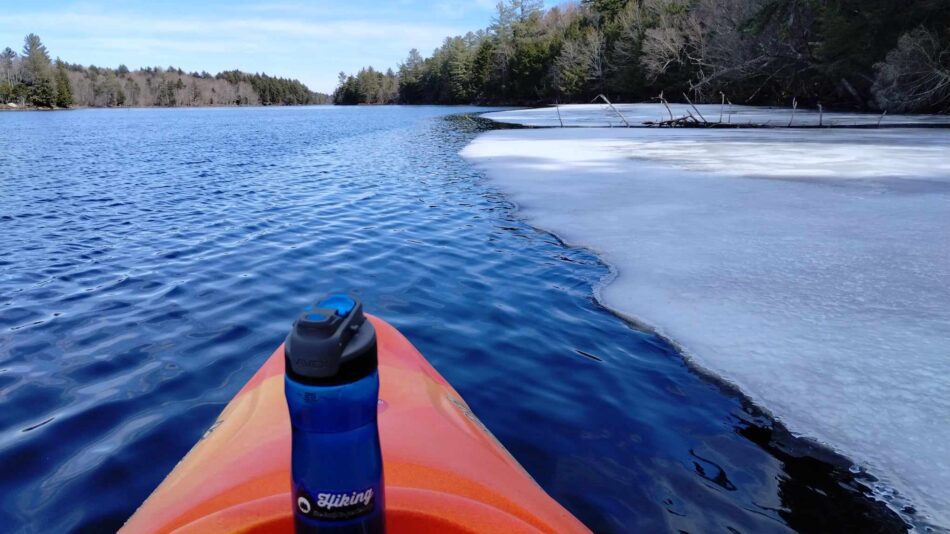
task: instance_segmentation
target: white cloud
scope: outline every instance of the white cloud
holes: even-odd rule
[[[241,32],[252,35],[262,33],[338,39],[373,38],[413,39],[429,37],[435,35],[442,37],[464,31],[454,26],[399,22],[387,22],[356,20],[342,20],[319,22],[307,22],[298,20],[277,18],[242,18],[220,19],[198,18],[160,18],[124,15],[108,15],[77,13],[47,13],[26,15],[0,15],[0,22],[9,26],[32,27],[38,32],[44,29],[67,30],[71,32],[83,32],[130,34],[161,34],[172,35],[187,34],[212,35],[230,32]]]
[[[370,18],[290,17],[286,14],[295,8],[295,4],[288,3],[268,12],[277,16],[266,16],[241,8],[241,16],[154,16],[138,13],[104,13],[100,10],[78,9],[67,11],[0,14],[0,46],[17,46],[25,33],[34,32],[42,36],[53,54],[69,61],[87,64],[143,66],[172,64],[190,70],[220,70],[233,68],[299,78],[316,90],[330,91],[336,83],[336,73],[342,70],[350,72],[371,63],[378,68],[395,67],[412,47],[427,53],[439,45],[446,36],[461,34],[473,28],[439,22]]]

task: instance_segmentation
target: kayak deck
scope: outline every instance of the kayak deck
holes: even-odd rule
[[[588,532],[587,528],[543,491],[474,415],[456,391],[397,330],[379,318],[368,316],[377,331],[380,381],[379,427],[384,463],[387,532],[421,532]],[[281,345],[230,402],[210,429],[120,530],[124,533],[293,532],[292,500],[290,494],[290,423],[284,396],[284,353]]]

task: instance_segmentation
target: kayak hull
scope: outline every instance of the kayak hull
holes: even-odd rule
[[[543,491],[472,413],[459,394],[394,327],[370,315],[378,337],[380,386],[379,427],[383,454],[387,527],[388,532],[589,532],[580,522]],[[293,506],[290,490],[291,429],[284,394],[284,353],[281,345],[230,402],[215,423],[122,528],[124,533],[156,533],[293,532]]]

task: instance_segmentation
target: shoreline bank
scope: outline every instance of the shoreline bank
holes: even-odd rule
[[[267,105],[259,104],[257,105],[217,105],[195,106],[71,106],[67,108],[43,108],[27,106],[20,106],[16,108],[10,108],[0,105],[0,111],[67,111],[90,110],[104,110],[108,109],[123,110],[158,109],[235,109],[242,108],[246,109],[253,108],[291,108],[314,107],[332,107],[334,104],[307,104],[287,105],[283,104],[279,105]]]

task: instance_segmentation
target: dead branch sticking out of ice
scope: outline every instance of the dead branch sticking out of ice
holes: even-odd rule
[[[628,127],[690,126],[699,125],[716,128],[754,127],[783,128],[790,126],[797,128],[837,127],[862,128],[914,126],[919,127],[950,127],[950,115],[908,115],[865,113],[838,113],[808,109],[798,106],[786,108],[774,108],[734,105],[722,94],[722,102],[718,104],[677,104],[659,100],[655,103],[625,104],[576,104],[488,113],[483,117],[499,122],[541,127]],[[699,118],[699,114],[708,119],[718,116],[719,120],[709,120],[705,126]],[[687,119],[692,114],[697,120]]]

